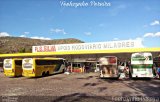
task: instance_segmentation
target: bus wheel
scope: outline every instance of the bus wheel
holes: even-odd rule
[[[62,73],[66,72],[65,71],[65,69],[63,69]]]
[[[44,73],[43,71],[42,76],[45,76],[45,72]]]
[[[49,76],[49,71],[47,71],[46,75]]]
[[[132,79],[132,76],[130,70],[129,73],[129,78]]]

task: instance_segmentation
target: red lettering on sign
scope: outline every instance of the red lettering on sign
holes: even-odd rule
[[[44,52],[48,52],[48,46],[44,46]]]
[[[42,52],[42,46],[39,47],[39,52]]]
[[[56,47],[54,45],[52,46],[41,46],[35,47],[35,52],[55,52],[56,51]]]
[[[56,50],[55,46],[51,46],[51,51],[55,52]]]

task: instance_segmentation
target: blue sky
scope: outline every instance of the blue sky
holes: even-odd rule
[[[37,39],[35,38],[48,40],[51,39],[76,38],[81,40],[85,42],[98,42],[120,40],[127,40],[131,39],[142,40],[144,47],[160,47],[160,1],[158,0],[95,0],[96,4],[97,3],[109,3],[104,6],[94,6],[90,3],[95,1],[93,0],[63,0],[63,3],[88,3],[88,6],[82,6],[78,7],[61,5],[62,0],[0,0],[0,37],[5,36],[28,37],[28,38]]]

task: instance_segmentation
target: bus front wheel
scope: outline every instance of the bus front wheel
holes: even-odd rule
[[[132,79],[132,75],[130,71],[129,72],[129,78]]]
[[[45,72],[44,73],[43,71],[42,76],[45,76]]]
[[[47,71],[46,75],[49,76],[49,71]]]

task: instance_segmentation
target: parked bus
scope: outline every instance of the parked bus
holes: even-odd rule
[[[53,74],[60,73],[64,72],[65,68],[65,59],[61,58],[25,58],[24,60],[23,58],[22,65],[23,71],[22,75],[26,77],[37,77]]]
[[[153,68],[152,70],[153,65],[153,61],[152,54],[150,53],[133,53],[131,56],[131,63],[130,74],[132,78],[144,77],[148,78],[152,78],[153,76]]]
[[[113,56],[103,56],[105,57],[101,57],[99,60],[100,70],[100,77],[103,78],[118,78],[119,76],[119,74],[117,62],[117,57]]]
[[[22,59],[17,58],[13,58],[11,59],[4,59],[3,67],[4,69],[4,73],[6,76],[13,77],[18,76],[22,76]]]

